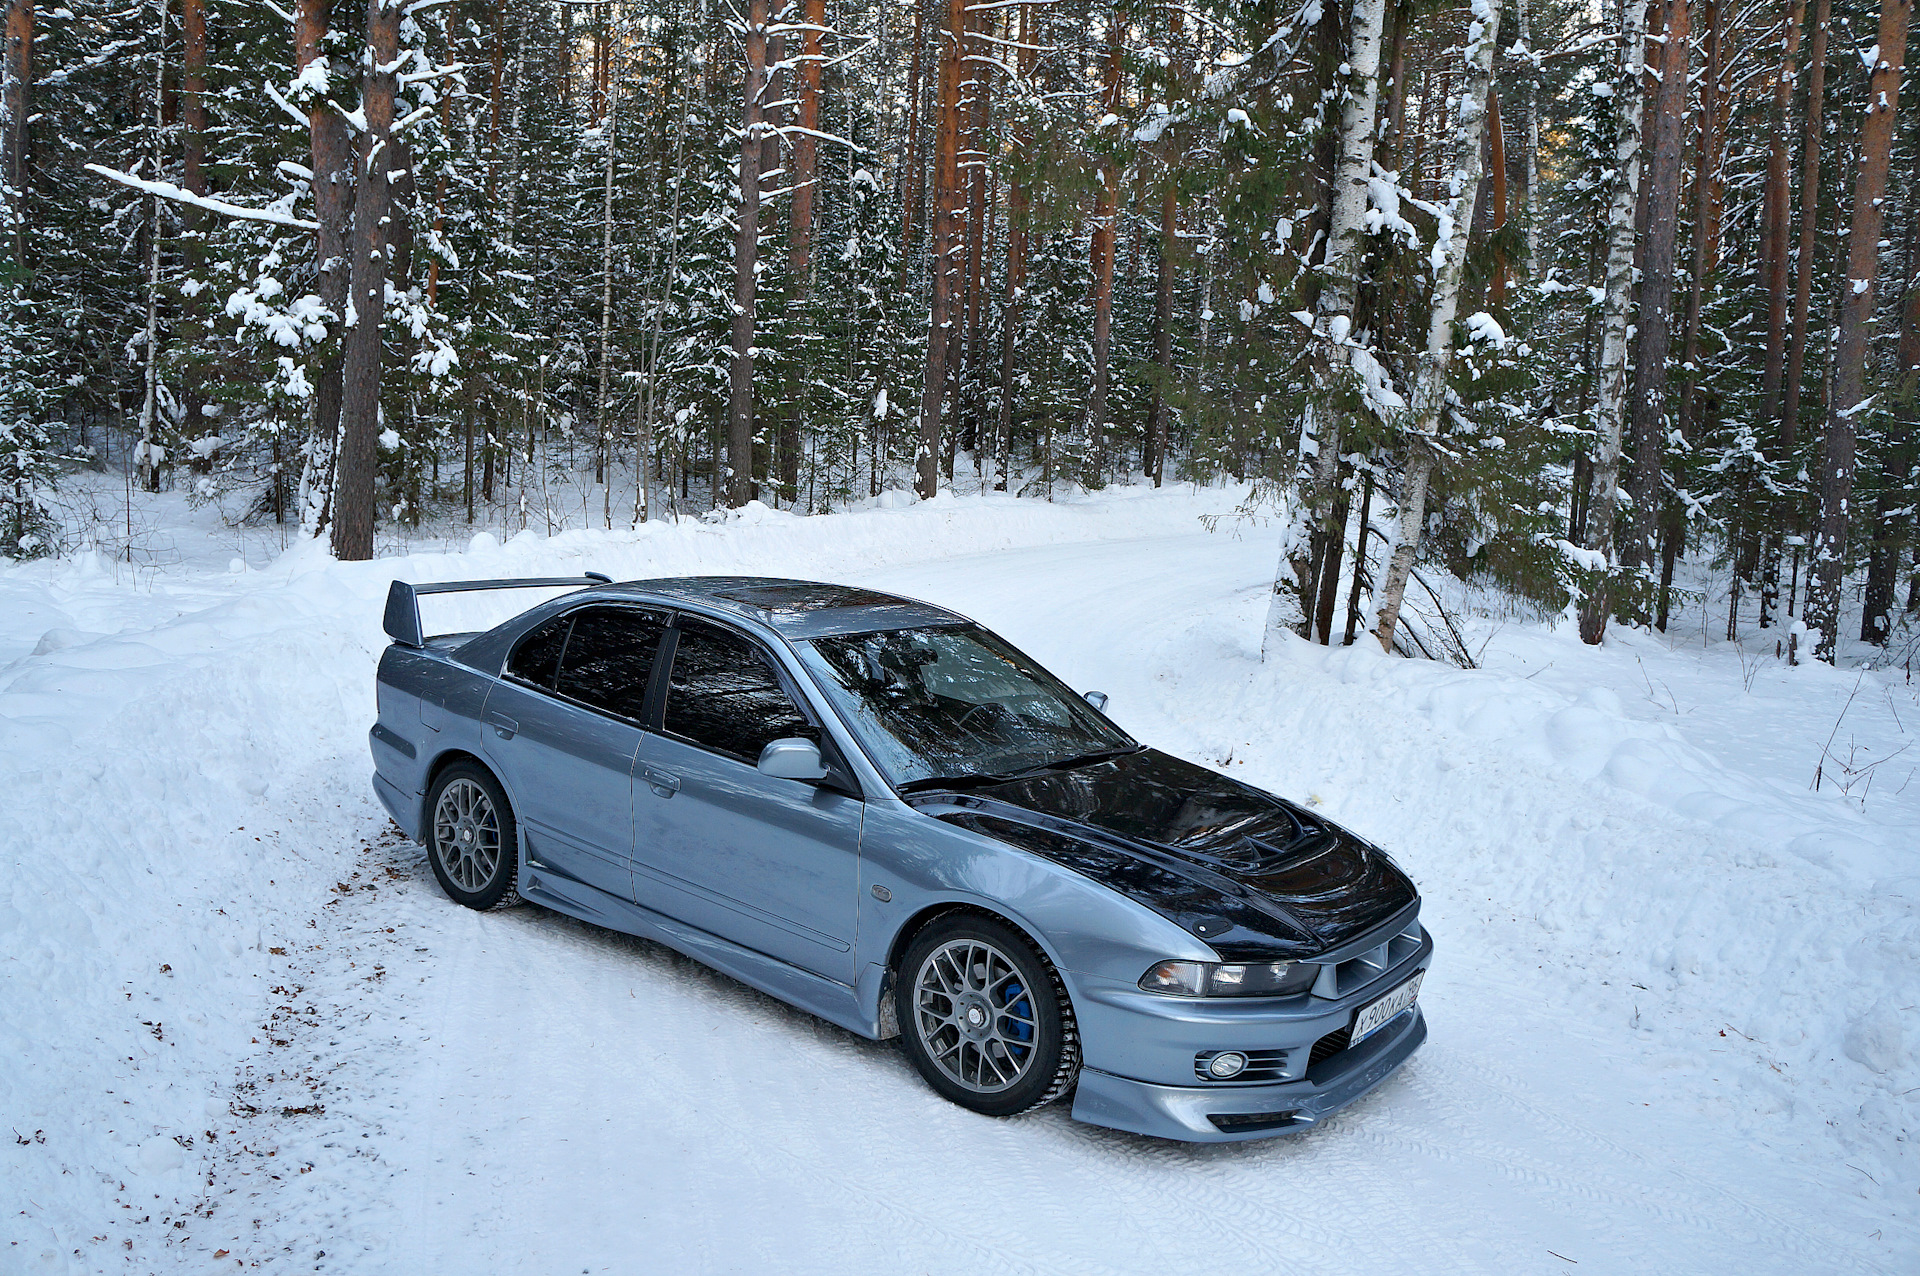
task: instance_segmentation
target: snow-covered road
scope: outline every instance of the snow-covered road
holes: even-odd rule
[[[367,794],[364,744],[382,569],[299,564],[132,597],[70,578],[0,577],[0,597],[43,612],[0,623],[1,768],[11,895],[0,894],[0,1057],[36,1072],[0,1082],[1,1269],[537,1272],[1912,1271],[1919,1258],[1912,1040],[1915,877],[1885,850],[1913,844],[1916,809],[1805,799],[1740,766],[1738,706],[1721,702],[1703,726],[1627,703],[1649,663],[1671,680],[1702,677],[1702,658],[1631,636],[1591,661],[1568,634],[1507,635],[1479,673],[1291,644],[1262,666],[1256,652],[1272,534],[1194,531],[1193,510],[1165,497],[1108,515],[998,515],[929,538],[985,551],[939,558],[896,531],[766,528],[688,545],[579,536],[409,563],[434,578],[593,566],[619,573],[749,569],[834,577],[925,597],[982,619],[1081,688],[1109,691],[1113,716],[1142,739],[1316,805],[1391,849],[1422,887],[1439,954],[1422,994],[1433,1036],[1396,1079],[1306,1136],[1207,1148],[1155,1142],[1071,1123],[1062,1105],[1010,1122],[975,1117],[934,1097],[896,1051],[813,1020],[658,947],[527,907],[483,917],[451,905]],[[1851,681],[1822,670],[1792,687],[1823,704]]]

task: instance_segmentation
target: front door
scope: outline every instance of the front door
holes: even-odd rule
[[[631,898],[632,768],[642,734],[648,679],[665,627],[665,616],[637,607],[595,604],[546,621],[515,645],[504,677],[491,689],[484,710],[483,743],[507,785],[531,860],[546,871],[626,900]]]
[[[771,740],[794,737],[822,740],[819,728],[790,695],[770,655],[742,633],[683,613],[677,620],[660,733],[650,733],[641,744],[635,783],[634,891],[639,903],[843,984],[852,984],[854,928],[862,802],[817,784],[764,776],[755,767],[761,750]]]

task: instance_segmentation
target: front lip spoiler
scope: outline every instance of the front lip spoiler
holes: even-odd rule
[[[1144,1135],[1187,1142],[1236,1142],[1301,1132],[1368,1093],[1392,1075],[1427,1038],[1424,1013],[1417,1005],[1406,1023],[1378,1033],[1351,1052],[1355,1056],[1337,1076],[1316,1083],[1307,1080],[1263,1086],[1228,1087],[1172,1086],[1137,1081],[1087,1067],[1081,1072],[1071,1114],[1075,1120]],[[1272,1123],[1258,1123],[1256,1128],[1223,1129],[1212,1120],[1212,1116],[1273,1117]]]

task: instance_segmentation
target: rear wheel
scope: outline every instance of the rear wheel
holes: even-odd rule
[[[895,1007],[905,1051],[928,1084],[949,1100],[985,1115],[1010,1116],[1048,1103],[1073,1087],[1080,1067],[1079,1041],[1071,1007],[1058,975],[1030,940],[1011,927],[992,918],[962,913],[934,919],[915,937],[900,965],[894,984]]]
[[[481,911],[519,902],[517,890],[518,860],[517,826],[504,793],[493,776],[473,763],[456,762],[438,774],[429,798],[428,851],[433,873],[448,896],[458,903]]]

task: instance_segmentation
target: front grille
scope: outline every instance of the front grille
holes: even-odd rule
[[[1197,1079],[1210,1084],[1220,1085],[1270,1081],[1284,1079],[1289,1051],[1283,1050],[1246,1050],[1238,1052],[1247,1055],[1248,1066],[1233,1077],[1224,1080],[1212,1076],[1207,1070],[1207,1064],[1224,1051],[1208,1050],[1195,1055],[1194,1069]]]
[[[1209,1114],[1209,1119],[1220,1131],[1228,1133],[1247,1133],[1286,1127],[1298,1122],[1298,1109],[1271,1113],[1223,1113]]]
[[[1351,1043],[1352,1025],[1349,1024],[1323,1036],[1314,1044],[1309,1059],[1309,1070],[1329,1058],[1347,1049]]]

